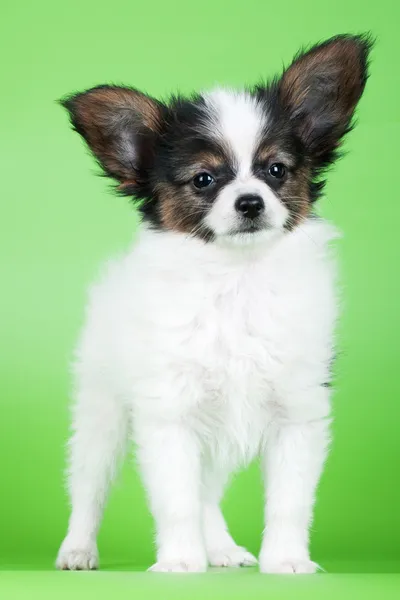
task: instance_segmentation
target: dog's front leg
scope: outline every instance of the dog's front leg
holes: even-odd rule
[[[294,394],[289,400],[289,417],[278,418],[271,424],[264,456],[264,474],[266,481],[266,502],[265,513],[266,527],[259,560],[261,572],[269,573],[314,573],[318,566],[309,559],[309,529],[312,519],[315,493],[326,455],[329,441],[329,420],[327,414],[329,409],[328,390],[322,386],[300,394]]]
[[[202,520],[201,501],[201,481],[200,454],[196,435],[188,427],[181,423],[165,422],[157,421],[140,425],[136,438],[138,442],[138,455],[144,481],[149,497],[151,509],[156,523],[157,561],[151,568],[152,571],[170,572],[201,572],[206,570],[207,560],[201,525]]]

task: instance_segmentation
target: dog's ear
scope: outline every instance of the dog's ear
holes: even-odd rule
[[[351,129],[352,118],[357,104],[363,92],[368,76],[368,57],[372,44],[370,35],[355,36],[341,35],[315,46],[308,51],[299,54],[278,82],[278,92],[279,102],[292,122],[296,133],[310,156],[328,165],[335,156],[335,151],[344,135]]]
[[[120,189],[137,187],[143,184],[153,160],[155,143],[162,127],[166,107],[156,100],[132,88],[103,85],[61,100],[61,104],[68,110],[73,127],[85,140],[106,174],[120,182]]]

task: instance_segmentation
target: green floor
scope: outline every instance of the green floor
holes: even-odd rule
[[[241,598],[252,600],[256,598],[306,600],[357,600],[362,598],[379,600],[400,599],[400,564],[388,561],[380,563],[336,563],[326,564],[328,572],[310,576],[268,576],[259,574],[256,569],[212,569],[205,575],[189,574],[178,575],[145,573],[143,567],[132,570],[129,565],[105,565],[99,572],[56,572],[44,564],[35,566],[4,564],[0,573],[0,599],[35,600],[91,599],[107,598],[111,600],[128,599],[193,600],[227,598]]]

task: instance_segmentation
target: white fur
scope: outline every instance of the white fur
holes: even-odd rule
[[[257,146],[262,138],[262,133],[266,123],[266,115],[254,96],[242,91],[229,90],[221,88],[217,88],[210,92],[204,94],[208,117],[211,118],[214,128],[207,126],[207,132],[213,134],[217,140],[224,145],[228,145],[237,161],[240,176],[248,176],[251,171],[252,159]]]
[[[311,520],[315,489],[324,462],[329,436],[329,389],[321,385],[328,381],[337,305],[334,292],[335,271],[328,247],[336,232],[321,220],[309,220],[290,233],[276,232],[274,236],[259,236],[258,243],[230,245],[222,239],[210,244],[180,234],[142,230],[138,241],[127,255],[112,263],[91,291],[86,323],[76,355],[75,374],[76,383],[69,484],[73,510],[68,531],[57,560],[58,568],[92,568],[97,565],[96,538],[109,482],[130,434],[137,445],[138,459],[157,528],[157,560],[154,571],[205,571],[207,562],[218,565],[254,564],[255,559],[232,541],[218,507],[228,475],[260,454],[267,482],[266,526],[259,564],[263,572],[311,572],[316,569],[308,554],[308,528]]]
[[[205,220],[209,228],[219,236],[228,235],[237,228],[241,220],[235,208],[235,201],[239,196],[247,194],[255,194],[261,196],[265,205],[265,222],[274,228],[282,228],[290,213],[279,200],[266,183],[255,177],[252,171],[252,164],[254,155],[261,140],[263,132],[267,123],[266,113],[262,110],[255,97],[245,92],[238,92],[221,89],[217,89],[204,95],[208,120],[207,131],[212,133],[219,143],[224,146],[233,160],[236,174],[232,182],[225,186],[222,190]]]

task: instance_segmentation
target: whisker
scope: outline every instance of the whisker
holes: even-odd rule
[[[309,238],[314,244],[315,245],[317,245],[316,241],[299,225],[297,225],[297,226],[301,232]]]
[[[296,204],[305,206],[308,203],[303,199],[305,198],[297,197],[282,197],[283,202],[284,201],[287,201]]]
[[[305,200],[304,196],[282,196],[282,198],[287,199],[299,199],[305,201]]]
[[[290,215],[288,221],[287,221],[289,225],[293,225],[294,226],[302,232],[309,240],[313,242],[313,244],[317,245],[316,241],[307,233],[295,219],[292,215]]]
[[[190,237],[196,236],[201,230],[203,223],[199,223],[194,227],[192,228],[186,237],[187,240]]]
[[[203,210],[199,207],[197,209],[193,210],[190,212],[183,214],[181,218],[177,220],[175,224],[177,228],[178,227],[186,223],[186,221],[192,217],[196,216],[201,215],[203,214]]]

